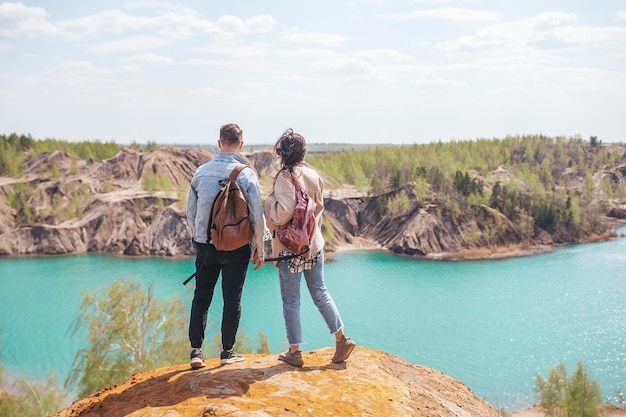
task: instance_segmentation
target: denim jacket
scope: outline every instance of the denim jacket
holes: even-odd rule
[[[198,167],[191,181],[186,212],[187,220],[194,241],[200,243],[207,243],[208,223],[213,202],[219,190],[227,183],[230,173],[238,163],[250,165],[249,161],[237,153],[220,152],[210,161]],[[265,222],[258,178],[253,169],[244,169],[240,173],[236,181],[246,195],[250,218],[253,228],[254,235],[251,244],[252,254],[256,249],[259,258],[264,259],[264,241]]]

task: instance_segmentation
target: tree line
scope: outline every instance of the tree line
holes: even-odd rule
[[[569,238],[603,230],[601,220],[611,202],[626,199],[626,188],[622,179],[626,176],[626,153],[623,145],[605,145],[593,135],[588,141],[578,137],[549,137],[542,135],[509,136],[503,139],[486,139],[430,143],[405,146],[375,146],[365,149],[308,155],[307,161],[340,184],[353,185],[373,195],[380,195],[412,183],[420,200],[436,201],[448,207],[455,216],[468,214],[478,219],[485,215],[482,206],[488,206],[499,211],[515,223],[520,230],[527,230],[529,225]],[[381,209],[382,213],[394,211],[398,201],[391,201],[392,205]],[[602,173],[602,178],[593,178],[596,173]]]
[[[31,151],[37,153],[44,152],[63,151],[74,157],[85,160],[90,159],[107,159],[115,155],[122,147],[113,141],[103,142],[98,140],[90,141],[72,142],[50,138],[36,140],[30,135],[12,133],[8,135],[0,134],[0,175],[19,176],[22,171],[21,163],[26,152]]]
[[[604,145],[595,135],[586,140],[578,136],[573,137],[534,135],[517,135],[504,138],[469,140],[407,145],[344,146],[340,151],[335,147],[310,153],[306,158],[309,163],[326,174],[332,188],[351,184],[371,196],[378,196],[411,184],[419,203],[430,200],[445,206],[453,217],[470,216],[495,230],[499,228],[481,208],[487,206],[499,211],[531,237],[536,228],[547,231],[562,241],[571,241],[580,236],[603,231],[602,218],[611,202],[626,199],[626,188],[622,179],[626,176],[626,153],[623,145]],[[26,152],[42,152],[63,151],[79,159],[108,159],[122,148],[113,142],[87,141],[73,143],[54,139],[35,140],[29,135],[0,135],[0,175],[19,177],[22,169],[22,161]],[[28,190],[23,187],[12,191],[10,204],[17,210],[20,224],[28,224],[32,217],[24,203],[28,198]],[[380,214],[396,215],[412,204],[405,195],[390,197],[380,205]],[[148,192],[167,187],[163,178],[146,178],[143,185]],[[156,142],[148,142],[145,151],[157,148]],[[71,209],[64,217],[80,211],[79,207]],[[130,148],[143,149],[134,141]],[[602,178],[593,178],[596,173],[602,173]]]

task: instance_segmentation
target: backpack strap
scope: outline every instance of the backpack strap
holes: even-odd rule
[[[241,171],[246,168],[249,168],[249,166],[244,164],[237,164],[229,176],[228,180],[231,181],[235,180],[238,176]]]
[[[292,184],[294,184],[296,192],[302,191],[303,190],[303,186],[302,185],[296,176],[292,166],[284,169],[285,172],[287,177],[291,179],[290,182],[292,182]]]
[[[293,259],[303,255],[305,253],[311,248],[307,247],[306,248],[303,252],[302,252],[298,254],[294,254],[282,256],[271,258],[264,258],[265,263],[266,262],[274,262]],[[185,283],[189,281],[192,277],[190,277],[190,279],[186,281],[185,282]]]

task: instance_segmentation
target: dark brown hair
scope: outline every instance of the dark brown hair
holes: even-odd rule
[[[282,168],[287,168],[292,167],[303,161],[306,153],[306,141],[300,134],[296,133],[291,129],[287,129],[276,142],[275,147],[276,154],[280,157]]]
[[[239,126],[233,122],[229,124],[223,125],[220,129],[220,140],[225,143],[231,145],[237,145],[242,141],[243,137],[243,133]]]

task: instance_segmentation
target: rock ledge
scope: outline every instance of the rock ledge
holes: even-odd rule
[[[109,417],[248,416],[421,416],[494,417],[498,415],[490,405],[478,397],[464,384],[446,375],[423,366],[411,364],[391,354],[358,346],[348,362],[339,364],[330,363],[334,348],[326,348],[302,353],[306,365],[299,369],[277,361],[277,355],[248,355],[244,362],[220,367],[218,359],[208,359],[206,368],[194,371],[187,365],[177,365],[136,374],[123,383],[75,402],[59,413],[55,417],[86,417],[105,416]]]

